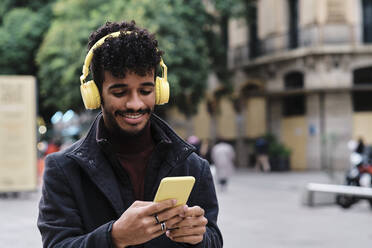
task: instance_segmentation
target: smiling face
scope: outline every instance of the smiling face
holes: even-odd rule
[[[101,95],[103,100],[101,107],[105,125],[113,134],[123,136],[137,136],[146,126],[154,109],[155,101],[155,93],[154,72],[144,76],[140,76],[132,72],[128,72],[124,78],[114,77],[110,72],[106,71],[104,73],[104,80],[102,86],[102,91]]]

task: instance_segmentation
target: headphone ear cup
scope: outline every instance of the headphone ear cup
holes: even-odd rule
[[[160,77],[156,77],[155,90],[156,96],[155,100],[155,104],[160,105],[168,103],[169,99],[170,92],[169,87],[169,83],[165,79]]]
[[[83,101],[86,109],[96,109],[100,107],[101,103],[100,95],[97,87],[93,80],[90,81],[86,83],[82,84],[81,83],[80,89]]]

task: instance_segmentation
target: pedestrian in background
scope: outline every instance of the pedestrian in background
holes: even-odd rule
[[[261,137],[257,139],[255,145],[256,158],[255,169],[258,171],[262,170],[261,169],[265,172],[269,172],[271,169],[270,162],[269,164],[268,148],[268,144],[267,140],[263,137]]]
[[[196,148],[196,151],[195,151],[199,156],[200,154],[201,142],[199,138],[197,136],[193,135],[192,135],[187,138],[187,142],[192,145]]]
[[[230,178],[234,171],[235,165],[234,167],[235,153],[233,146],[225,141],[221,139],[219,139],[219,140],[212,149],[211,153],[211,157],[216,169],[217,178],[219,186],[221,191],[226,191],[229,178]]]
[[[204,139],[201,143],[200,153],[201,157],[203,157],[205,159],[211,164],[213,163],[211,159],[211,151],[212,143],[210,139]]]
[[[365,145],[362,137],[359,137],[357,146],[355,152],[361,154],[359,155],[363,155],[365,151]]]

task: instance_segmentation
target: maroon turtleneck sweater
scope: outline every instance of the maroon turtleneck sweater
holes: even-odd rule
[[[144,200],[144,184],[147,164],[154,149],[154,142],[152,138],[150,127],[150,123],[148,123],[143,132],[138,136],[132,137],[120,138],[116,136],[111,135],[110,139],[112,143],[115,153],[121,165],[125,169],[129,176],[134,191],[134,195],[136,200]]]

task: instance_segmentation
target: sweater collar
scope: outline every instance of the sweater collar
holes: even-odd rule
[[[153,137],[150,126],[151,126],[150,121],[148,123],[145,127],[143,131],[139,134],[135,136],[120,137],[111,132],[107,128],[104,123],[104,118],[99,118],[97,125],[97,130],[96,139],[98,143],[101,140],[106,140],[110,144],[112,148],[115,153],[126,154],[136,154],[141,152],[149,148],[154,146],[154,142]]]
[[[134,153],[139,152],[144,149],[150,144],[154,145],[161,144],[172,144],[172,141],[169,137],[156,122],[159,117],[158,117],[153,113],[148,124],[145,128],[144,133],[137,137],[128,137],[124,142],[111,134],[105,125],[102,113],[97,116],[96,123],[96,133],[95,137],[97,143],[109,144],[115,152],[123,153],[124,150],[126,154],[127,153]]]

